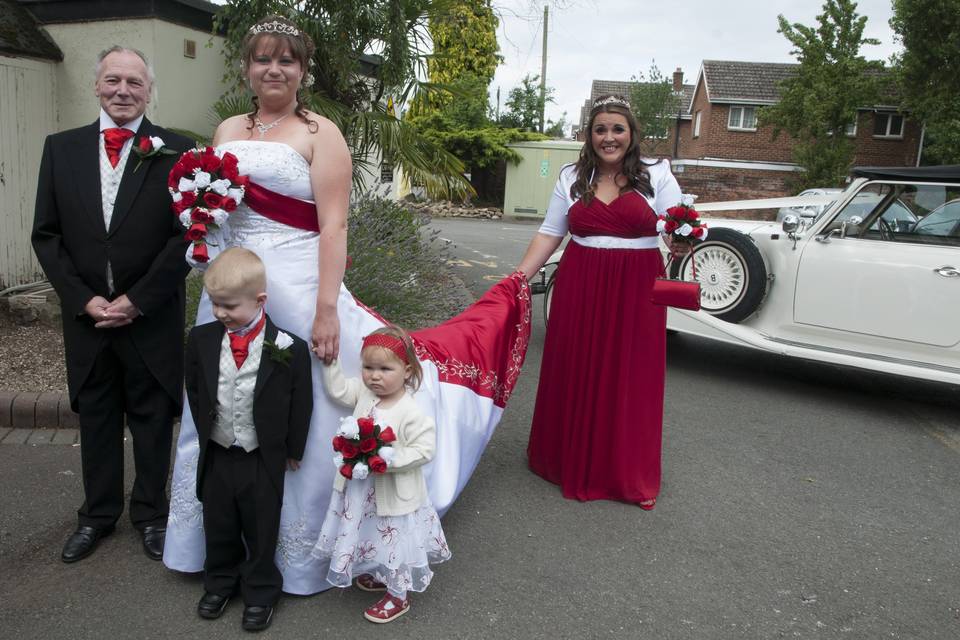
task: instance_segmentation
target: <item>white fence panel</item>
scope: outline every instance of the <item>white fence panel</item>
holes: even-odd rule
[[[30,241],[38,174],[44,138],[57,129],[56,93],[53,64],[29,59],[0,56],[0,289],[37,280],[44,276],[33,253]]]

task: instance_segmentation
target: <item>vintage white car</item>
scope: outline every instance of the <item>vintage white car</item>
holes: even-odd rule
[[[701,213],[833,203],[812,220],[788,215],[781,223],[705,218],[710,230],[707,240],[699,244],[693,254],[702,288],[701,311],[668,310],[668,329],[789,356],[960,385],[960,166],[907,168],[862,168],[854,170],[851,184],[842,194],[705,204],[696,206]],[[671,277],[693,278],[689,257],[670,265]],[[544,284],[546,318],[556,273],[555,268]],[[559,262],[560,251],[548,261],[545,274]]]

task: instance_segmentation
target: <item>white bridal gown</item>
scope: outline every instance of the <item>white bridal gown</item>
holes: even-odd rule
[[[425,377],[416,398],[423,411],[436,418],[438,426],[436,458],[424,468],[431,499],[441,516],[451,505],[471,475],[495,427],[519,373],[529,336],[529,287],[517,273],[501,282],[467,311],[437,328],[413,333]],[[313,359],[314,408],[304,460],[298,472],[287,471],[276,560],[284,578],[283,591],[294,594],[311,594],[328,588],[325,564],[311,555],[327,511],[335,472],[331,442],[341,417],[349,412],[330,401],[323,390],[320,360]],[[257,253],[266,264],[268,279],[267,311],[277,326],[297,334],[309,343],[318,284],[318,233],[295,228],[270,220],[242,204],[230,216],[225,246],[242,246]],[[196,497],[197,433],[189,407],[185,401],[171,488],[171,501],[163,560],[168,568],[185,572],[202,572],[204,559],[202,508]],[[287,144],[264,141],[234,141],[218,146],[218,153],[230,152],[238,157],[240,173],[269,190],[303,200],[312,200],[308,162]],[[384,323],[341,286],[338,303],[341,336],[339,358],[346,376],[359,376],[359,354],[362,338]],[[204,292],[198,310],[196,324],[214,321],[209,300]]]

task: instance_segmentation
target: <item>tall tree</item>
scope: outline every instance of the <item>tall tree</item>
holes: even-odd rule
[[[855,121],[857,109],[877,104],[882,63],[864,59],[859,49],[866,44],[880,44],[877,40],[863,36],[867,18],[856,13],[857,3],[850,0],[827,0],[823,5],[816,28],[797,23],[790,24],[783,15],[778,16],[779,30],[793,46],[792,53],[799,62],[798,74],[782,82],[780,103],[760,111],[760,123],[773,124],[775,136],[784,130],[796,140],[793,149],[794,160],[803,168],[797,187],[840,185],[847,175],[854,159],[855,145],[845,134],[847,127]]]
[[[630,98],[632,110],[637,120],[642,139],[641,146],[644,152],[650,155],[657,155],[664,152],[663,146],[676,119],[681,103],[681,95],[674,92],[671,79],[664,77],[653,61],[647,74],[640,73],[632,79],[636,84],[632,88]]]
[[[925,144],[922,161],[927,164],[947,164],[960,163],[960,77],[960,3],[956,0],[893,0],[894,15],[889,24],[904,47],[904,51],[894,59],[904,107],[925,124]]]
[[[540,100],[539,75],[527,74],[521,81],[521,85],[510,90],[505,104],[506,110],[501,118],[500,125],[522,129],[529,131],[539,131],[541,115],[544,103],[553,101],[552,95],[554,91],[552,87],[546,87],[544,101]]]
[[[418,132],[414,126],[397,118],[387,107],[387,98],[402,105],[426,88],[419,80],[429,49],[428,23],[431,16],[446,9],[453,0],[397,0],[372,2],[368,0],[229,0],[217,14],[216,27],[225,33],[224,54],[229,64],[228,79],[233,81],[235,89],[219,106],[220,115],[249,108],[238,64],[242,39],[251,25],[260,17],[273,13],[288,17],[313,38],[317,48],[310,71],[314,82],[307,88],[309,106],[336,123],[344,134],[353,154],[356,181],[365,170],[370,171],[370,158],[380,153],[402,168],[411,179],[424,185],[429,193],[448,196],[464,195],[473,191],[463,175],[463,165],[457,158]]]

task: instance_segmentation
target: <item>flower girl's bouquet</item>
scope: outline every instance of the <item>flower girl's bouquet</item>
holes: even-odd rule
[[[384,473],[393,456],[394,451],[390,444],[397,439],[390,425],[384,428],[374,423],[372,418],[357,418],[351,416],[342,418],[337,434],[333,439],[334,463],[345,478],[362,480],[372,473]]]
[[[212,146],[186,151],[173,167],[168,179],[168,188],[173,201],[172,207],[182,226],[187,230],[185,236],[191,243],[186,254],[187,261],[193,266],[205,264],[212,258],[208,248],[220,245],[211,239],[211,235],[223,227],[230,213],[234,211],[243,199],[248,177],[239,175],[237,156],[227,152],[218,157]]]

